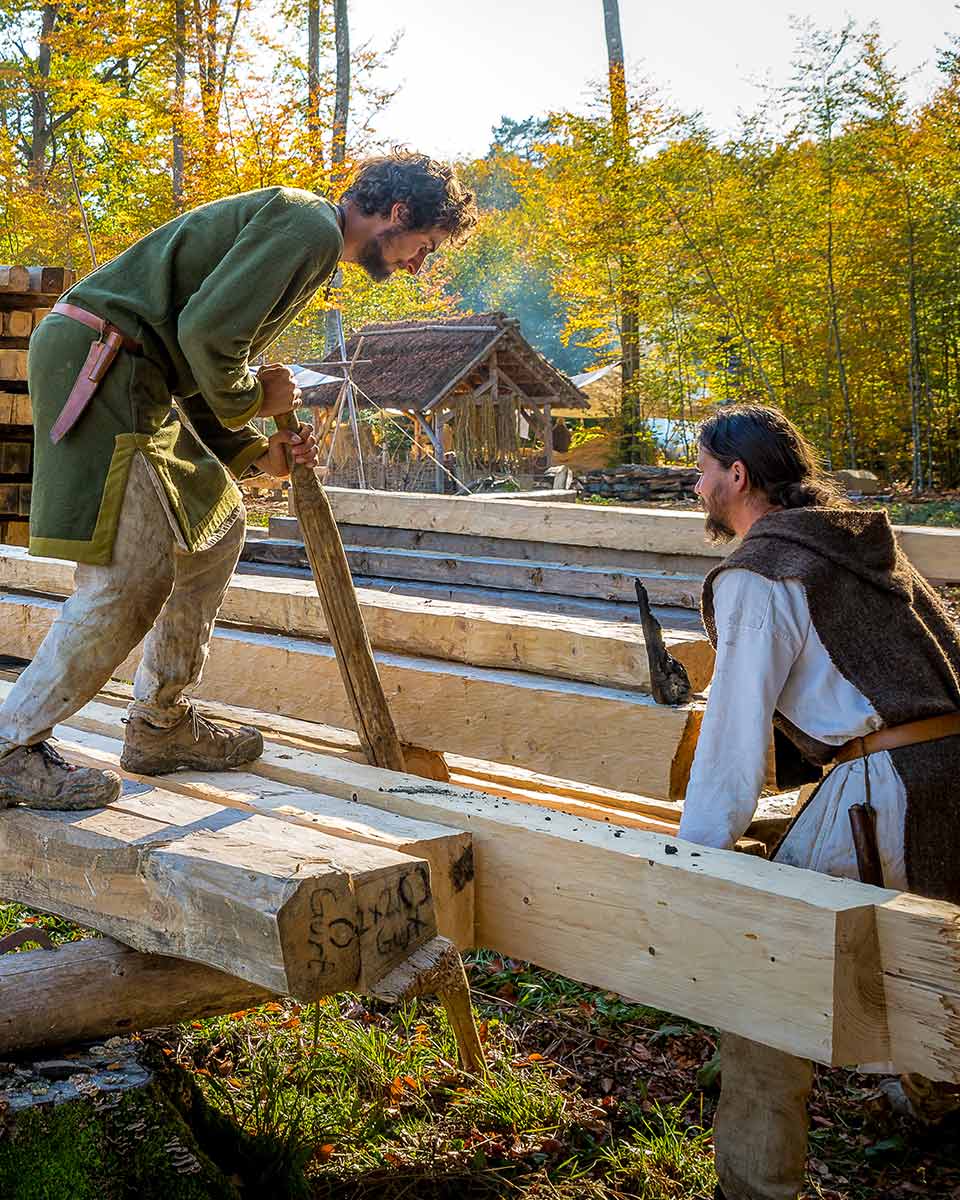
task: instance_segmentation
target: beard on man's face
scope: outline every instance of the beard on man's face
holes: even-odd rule
[[[371,279],[377,282],[387,281],[391,273],[391,269],[386,263],[383,251],[383,234],[368,239],[361,249],[358,256],[358,263]]]
[[[715,493],[709,496],[701,496],[701,502],[706,510],[705,531],[708,540],[713,543],[726,543],[734,539],[737,535],[729,523],[721,498]]]
[[[387,280],[395,269],[387,264],[383,249],[396,239],[404,230],[396,224],[368,239],[361,249],[357,258],[358,263],[375,282],[383,282]]]

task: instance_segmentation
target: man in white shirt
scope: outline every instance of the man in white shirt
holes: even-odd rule
[[[744,540],[704,581],[703,618],[718,658],[685,801],[679,836],[699,844],[731,849],[753,817],[764,780],[772,720],[811,764],[828,771],[776,851],[776,860],[838,876],[860,878],[848,810],[868,800],[875,812],[877,845],[885,886],[960,902],[960,820],[953,782],[960,774],[960,636],[936,596],[899,552],[885,513],[856,510],[843,503],[800,433],[777,410],[741,405],[721,410],[700,429],[698,493],[707,511],[707,534],[718,540]],[[806,1102],[813,1080],[811,1063],[728,1034],[722,1044],[722,1092],[714,1131],[721,1200],[796,1200],[803,1184],[807,1142]]]

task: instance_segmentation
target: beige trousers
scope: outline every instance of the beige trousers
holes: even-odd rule
[[[112,562],[107,566],[77,565],[75,590],[0,709],[0,739],[19,745],[34,744],[49,737],[54,726],[72,715],[95,696],[131,651],[143,640],[142,659],[135,676],[131,711],[164,728],[177,722],[188,706],[183,692],[199,683],[217,614],[240,554],[246,529],[240,505],[210,546],[190,554],[181,547],[165,502],[145,460],[138,454],[133,460],[119,522]]]
[[[715,1161],[719,1182],[727,1200],[797,1200],[805,1178],[808,1126],[807,1100],[813,1084],[813,1063],[731,1034],[723,1034],[721,1041],[721,1094],[714,1125]]]

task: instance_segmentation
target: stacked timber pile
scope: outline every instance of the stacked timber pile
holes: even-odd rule
[[[667,501],[696,500],[694,489],[700,473],[694,468],[624,464],[616,467],[585,471],[577,474],[576,483],[578,492],[585,496],[597,496],[623,501]]]
[[[665,817],[683,794],[703,709],[701,699],[676,707],[655,703],[633,584],[638,576],[648,584],[670,653],[685,664],[695,691],[703,690],[712,673],[713,653],[694,610],[704,573],[726,550],[703,542],[703,518],[698,513],[522,501],[465,499],[330,489],[328,494],[355,563],[381,574],[357,576],[358,601],[401,740],[445,755],[455,775],[487,790],[493,787],[540,802],[630,811],[651,803]],[[269,537],[250,541],[242,571],[228,589],[198,696],[306,720],[319,711],[331,727],[348,731],[354,724],[311,575],[296,563],[304,548],[296,539]],[[29,659],[72,588],[72,566],[8,548],[0,552],[0,653]],[[960,531],[921,529],[902,530],[901,541],[915,563],[928,577],[960,579]],[[132,679],[137,652],[119,669],[119,679]],[[574,580],[581,594],[564,594]]]
[[[706,542],[701,511],[566,504],[501,497],[447,497],[329,488],[329,495],[357,585],[428,600],[527,609],[559,617],[630,623],[638,621],[634,580],[643,582],[660,619],[674,629],[701,630],[698,611],[703,578],[731,548]],[[924,525],[895,527],[902,547],[919,571],[934,583],[960,582],[960,533]],[[307,567],[297,520],[286,516],[271,518],[267,538],[250,538],[243,557],[248,564],[297,571]]]
[[[672,709],[652,701],[646,650],[639,625],[584,619],[574,622],[537,611],[421,598],[378,589],[359,588],[358,597],[386,695],[403,741],[454,757],[453,770],[522,791],[531,790],[531,775],[551,777],[543,789],[627,792],[665,802],[682,794],[702,711],[698,702]],[[319,711],[330,726],[349,731],[354,723],[312,577],[280,574],[237,574],[227,591],[198,696],[306,720]],[[72,564],[27,555],[21,548],[0,548],[0,653],[23,659],[31,658],[73,584]],[[667,649],[686,665],[695,688],[705,687],[712,671],[713,651],[701,634],[668,630]],[[131,680],[140,656],[137,650],[119,669],[118,678]]]
[[[703,515],[696,512],[327,489],[360,595],[361,609],[404,740],[449,754],[501,764],[500,776],[521,770],[553,778],[552,789],[605,789],[658,800],[681,798],[702,708],[698,701],[675,709],[653,703],[635,590],[637,578],[645,584],[672,655],[685,663],[695,690],[703,689],[712,674],[713,653],[696,612],[704,576],[729,549],[704,541]],[[297,634],[284,648],[256,634],[259,662],[250,659],[251,673],[267,666],[268,645],[277,669],[295,653],[332,683],[325,694],[331,725],[347,721],[328,648],[312,640],[324,636],[322,622],[309,612],[311,583],[295,518],[272,518],[267,537],[248,540],[241,572],[229,591],[224,616],[240,623]],[[936,581],[960,581],[960,531],[910,526],[899,530],[900,543],[921,573]],[[269,705],[290,715],[304,715],[297,683],[278,680]],[[514,776],[511,787],[530,792],[530,781]],[[223,699],[226,676],[208,694]]]
[[[568,504],[501,497],[441,497],[327,488],[357,584],[432,599],[530,609],[566,616],[632,623],[638,619],[634,581],[641,578],[654,605],[670,607],[673,627],[699,630],[698,606],[702,580],[720,552],[706,544],[700,514]],[[247,545],[245,561],[304,569],[306,561],[295,518],[271,518],[268,538]]]
[[[0,267],[0,542],[16,545],[27,545],[31,487],[33,434],[30,401],[27,390],[27,355],[30,336],[61,293],[75,281],[75,272],[62,267],[30,267],[14,265]]]

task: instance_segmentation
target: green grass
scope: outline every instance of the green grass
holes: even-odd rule
[[[457,1069],[455,1044],[442,1007],[421,1001],[390,1009],[346,995],[305,1007],[289,1002],[187,1025],[167,1048],[171,1058],[195,1075],[208,1101],[229,1114],[246,1132],[281,1148],[274,1168],[280,1173],[303,1163],[313,1195],[393,1199],[408,1196],[642,1197],[657,1200],[709,1195],[713,1169],[698,1102],[661,1103],[641,1096],[624,1105],[614,1096],[589,1096],[564,1064],[525,1044],[530,1033],[546,1023],[562,1038],[568,1035],[602,1046],[611,1026],[669,1037],[693,1027],[666,1024],[663,1015],[553,975],[482,952],[474,957],[471,974],[504,996],[479,992],[481,1029],[490,1070],[487,1080],[468,1076]]]
[[[917,502],[895,500],[887,506],[890,520],[896,524],[928,525],[953,528],[960,527],[960,500],[936,500]]]
[[[456,1065],[456,1047],[442,1007],[424,999],[394,1008],[344,994],[310,1006],[281,999],[256,1009],[195,1022],[151,1036],[153,1053],[186,1088],[206,1101],[186,1105],[197,1141],[222,1171],[240,1181],[245,1195],[297,1200],[707,1200],[714,1182],[710,1128],[718,1090],[715,1032],[490,951],[477,951],[466,961],[490,1072],[486,1080],[463,1073]],[[830,1200],[905,1199],[918,1186],[930,1197],[960,1195],[960,1119],[930,1133],[888,1112],[869,1078],[845,1071],[820,1070],[813,1098],[809,1196]],[[38,919],[60,941],[75,935],[68,923],[46,916]],[[0,907],[5,929],[32,915],[20,906]]]

